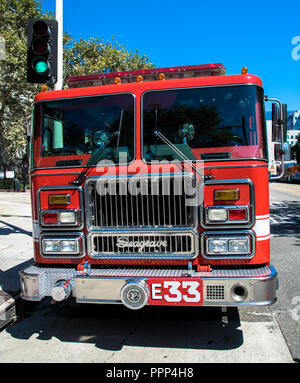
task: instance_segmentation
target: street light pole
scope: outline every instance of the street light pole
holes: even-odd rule
[[[62,89],[63,85],[63,0],[55,0],[55,13],[56,19],[58,23],[58,53],[57,61],[58,65],[57,70],[57,81],[54,87],[55,90],[59,90]]]

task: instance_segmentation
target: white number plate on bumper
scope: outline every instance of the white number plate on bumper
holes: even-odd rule
[[[148,302],[149,305],[203,305],[203,283],[201,279],[194,279],[188,278],[184,279],[180,278],[158,279],[148,279],[147,282],[150,292],[150,296]]]

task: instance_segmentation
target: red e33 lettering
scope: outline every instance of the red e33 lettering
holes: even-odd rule
[[[175,279],[177,280],[171,279],[164,280],[156,279],[152,279],[147,281],[150,289],[150,297],[148,303],[154,305],[192,305],[190,304],[199,305],[203,304],[202,289],[202,279]]]

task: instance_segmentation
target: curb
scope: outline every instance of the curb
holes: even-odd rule
[[[13,296],[3,290],[0,290],[0,331],[7,325],[16,319],[16,310],[15,303],[20,297],[19,291]]]

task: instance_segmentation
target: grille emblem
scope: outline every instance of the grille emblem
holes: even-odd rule
[[[119,248],[138,248],[138,252],[142,252],[145,249],[150,248],[154,248],[167,247],[167,241],[163,240],[151,241],[152,240],[140,241],[130,241],[128,237],[118,237],[116,245]]]

